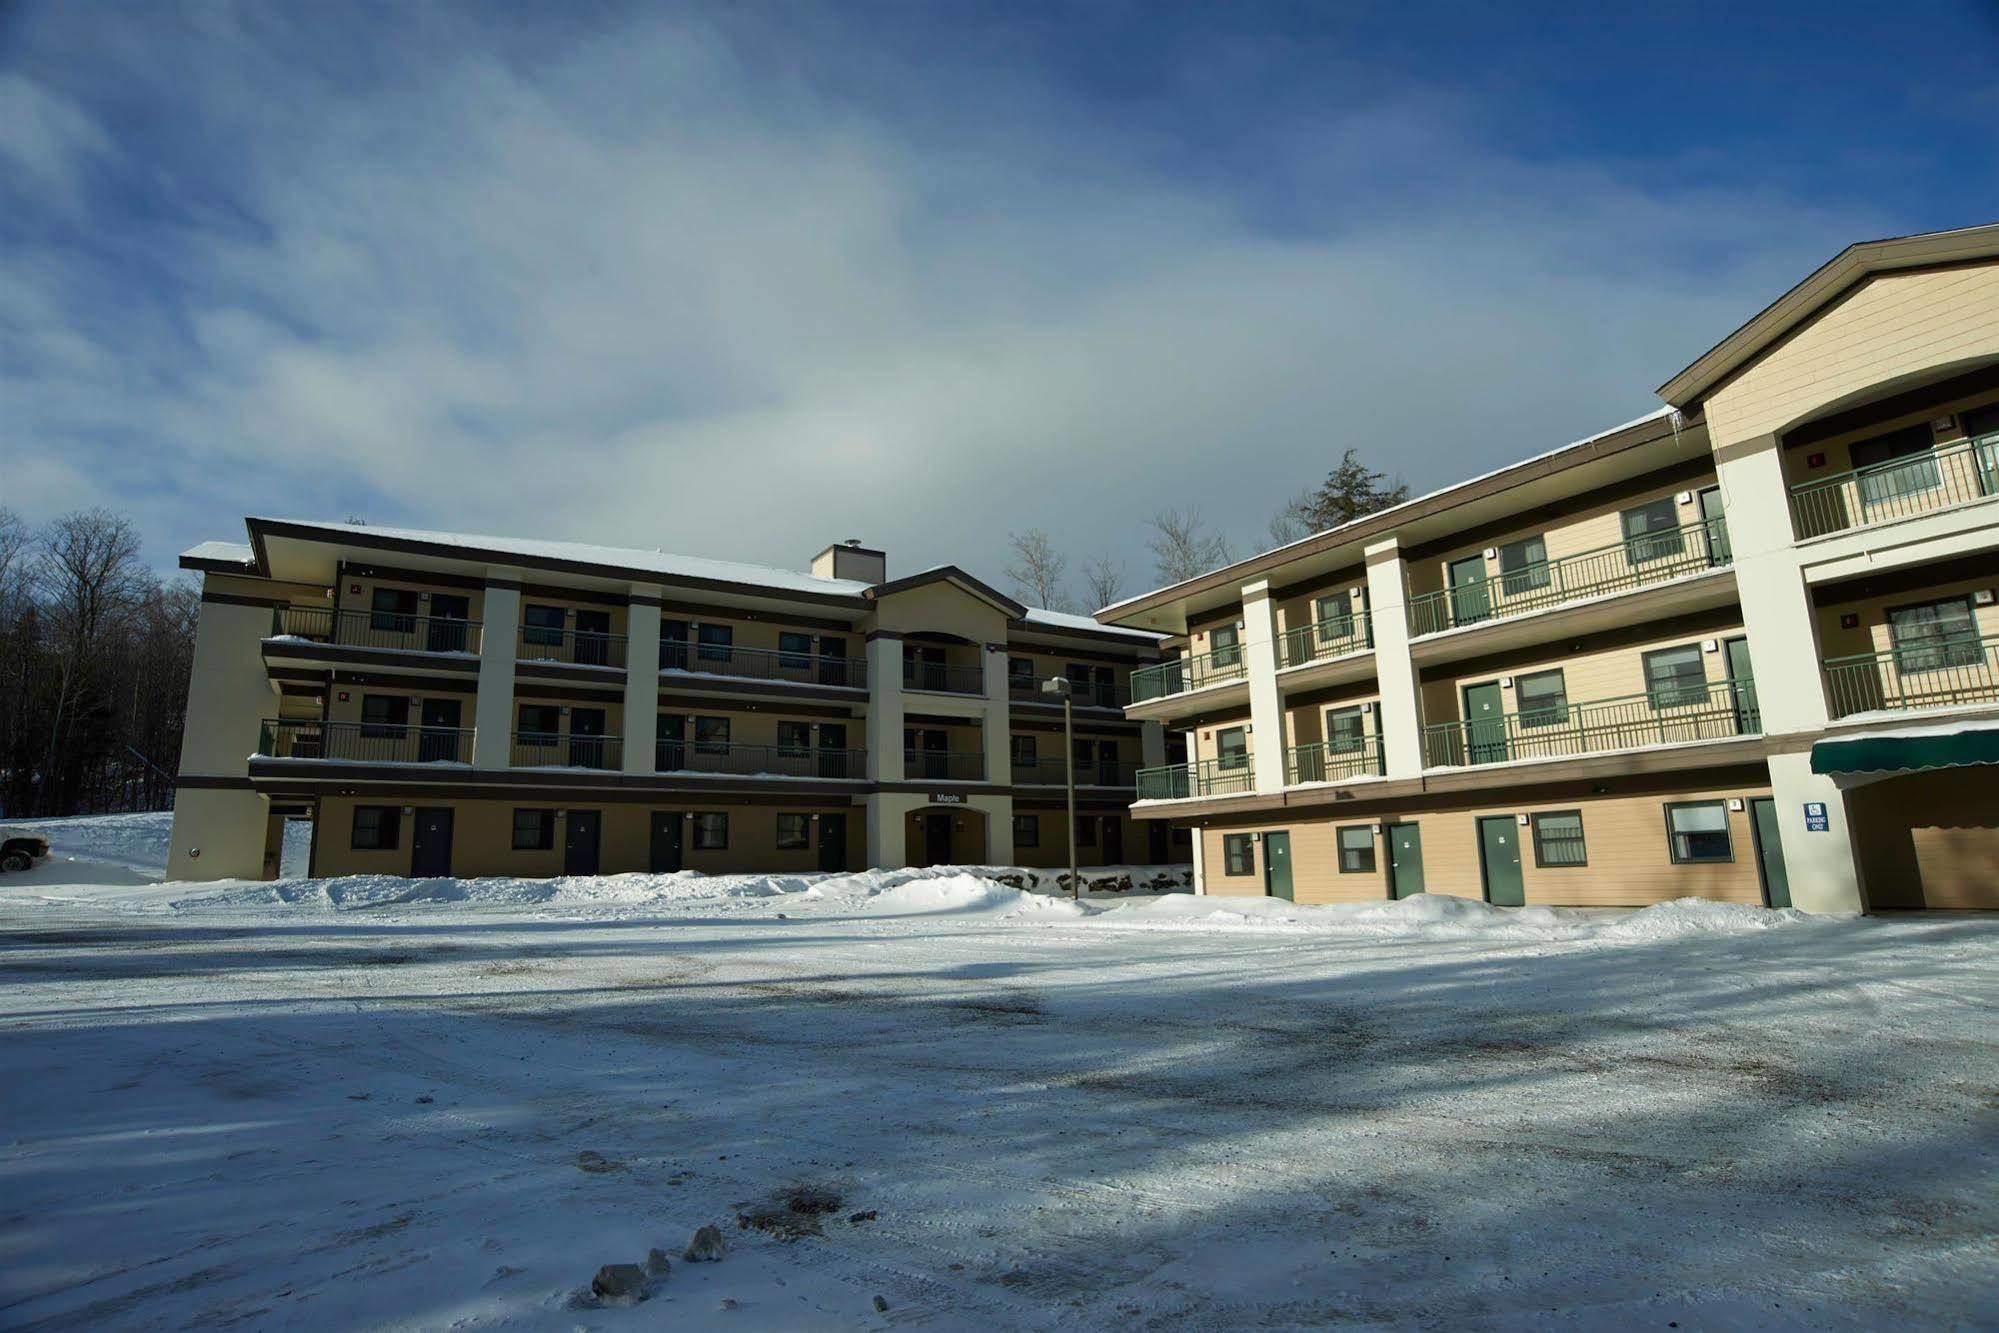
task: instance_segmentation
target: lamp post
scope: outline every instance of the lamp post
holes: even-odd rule
[[[1080,880],[1077,867],[1076,840],[1075,757],[1073,742],[1073,687],[1069,679],[1057,676],[1043,682],[1042,692],[1059,696],[1062,700],[1064,712],[1064,734],[1065,776],[1067,811],[1068,860],[1071,879],[1072,898],[1080,899]]]

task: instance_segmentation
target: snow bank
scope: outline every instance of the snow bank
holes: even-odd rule
[[[961,872],[940,877],[914,878],[879,891],[865,903],[864,910],[881,915],[911,915],[957,913],[1009,917],[1029,914],[1045,918],[1078,918],[1087,914],[1087,909],[1070,900],[1031,892]]]

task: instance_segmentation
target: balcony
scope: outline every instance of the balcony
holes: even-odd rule
[[[1437,724],[1424,727],[1424,764],[1432,769],[1581,755],[1663,745],[1732,739],[1761,732],[1753,682],[1723,682],[1663,686],[1648,693],[1472,721]]]
[[[1835,720],[1866,712],[1935,709],[1999,701],[1999,646],[1970,639],[1900,647],[1886,652],[1827,659],[1822,663],[1831,715]]]
[[[985,755],[979,752],[958,752],[927,750],[904,750],[904,777],[908,780],[939,780],[976,782],[985,781]]]
[[[1961,506],[1999,493],[1999,434],[1980,438],[1792,486],[1789,499],[1795,537],[1802,540]]]
[[[1414,639],[1466,626],[1499,621],[1567,603],[1623,593],[1724,567],[1732,562],[1725,524],[1717,518],[1629,538],[1616,544],[1464,582],[1453,587],[1411,597],[1408,612],[1410,634]]]
[[[1135,705],[1224,683],[1243,680],[1247,673],[1241,645],[1231,645],[1203,654],[1192,654],[1136,670],[1132,674],[1130,684],[1131,703]]]
[[[1075,708],[1121,709],[1131,701],[1130,690],[1116,683],[1088,682],[1072,682],[1072,701]],[[1011,676],[1008,685],[1010,696],[1015,700],[1060,705],[1059,697],[1044,693],[1042,689],[1043,681],[1038,678]]]
[[[474,731],[468,728],[425,727],[420,725],[273,719],[262,721],[256,758],[410,764],[443,763],[470,764]]]
[[[985,687],[983,667],[932,661],[915,661],[904,659],[901,685],[905,691],[935,692],[982,696]]]
[[[574,630],[553,626],[524,626],[517,631],[516,659],[521,662],[558,664],[622,669],[626,662],[626,636],[593,630]]]
[[[1292,668],[1368,650],[1372,647],[1371,618],[1364,610],[1356,614],[1332,618],[1286,631],[1277,640],[1278,669]]]
[[[359,610],[337,610],[327,607],[287,605],[273,608],[271,637],[299,639],[340,646],[431,653],[476,654],[480,652],[483,626],[480,622],[459,618],[422,616]]]
[[[1128,761],[1091,760],[1076,763],[1075,780],[1078,786],[1129,788],[1135,785],[1136,765]],[[1067,786],[1068,761],[1058,756],[1044,756],[1031,759],[1015,758],[1012,762],[1012,781],[1019,785]]]
[[[681,639],[660,639],[659,644],[660,669],[726,677],[865,690],[867,683],[867,665],[865,659],[834,655],[709,644],[693,644]]]
[[[664,773],[696,773],[741,776],[777,776],[798,778],[863,779],[867,776],[866,750],[856,749],[683,741],[660,739],[655,746],[655,770]]]
[[[547,732],[514,732],[511,737],[510,766],[517,768],[568,768],[615,771],[622,767],[622,738],[614,736],[563,735]]]
[[[1286,755],[1286,785],[1337,782],[1386,774],[1379,736],[1369,735],[1360,737],[1344,737],[1329,743],[1318,743],[1288,748]]]
[[[1253,770],[1249,757],[1245,755],[1223,760],[1216,759],[1139,769],[1136,775],[1137,800],[1171,800],[1247,793],[1254,790]]]

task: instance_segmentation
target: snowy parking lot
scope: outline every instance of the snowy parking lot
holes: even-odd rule
[[[1990,1325],[1999,1278],[1999,921],[1970,917],[1837,920],[1683,903],[1637,913],[1505,912],[1442,896],[1352,910],[1162,897],[1071,903],[948,872],[772,879],[624,876],[593,880],[157,885],[157,816],[55,826],[59,859],[0,885],[0,1327],[141,1327],[1274,1327],[1338,1324],[1726,1328]],[[597,1302],[591,1275],[658,1246],[673,1260],[634,1309]],[[690,1233],[712,1222],[727,1242],[719,1262],[683,1262]]]

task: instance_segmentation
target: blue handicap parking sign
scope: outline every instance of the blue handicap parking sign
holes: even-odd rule
[[[1804,802],[1805,823],[1807,831],[1816,832],[1828,832],[1830,825],[1826,802]]]

